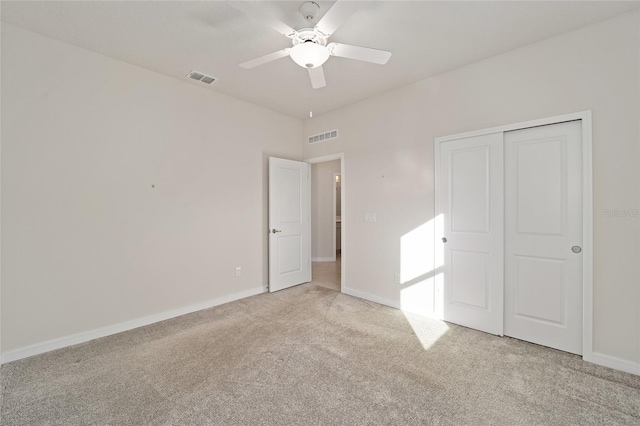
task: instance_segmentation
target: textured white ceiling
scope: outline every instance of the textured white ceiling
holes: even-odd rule
[[[393,54],[388,64],[382,66],[332,56],[324,66],[327,86],[321,89],[311,89],[307,71],[286,58],[248,70],[240,68],[238,64],[289,46],[290,41],[270,28],[248,18],[224,1],[1,1],[2,20],[59,40],[198,85],[203,90],[213,90],[299,118],[306,118],[312,106],[315,116],[406,84],[593,23],[639,7],[639,1],[513,1],[509,2],[367,1],[358,2],[358,9],[328,40],[388,50]],[[297,11],[302,1],[260,1],[257,5],[296,29],[309,26]],[[185,78],[190,69],[218,77],[218,81],[208,87]],[[323,15],[334,1],[317,1]]]

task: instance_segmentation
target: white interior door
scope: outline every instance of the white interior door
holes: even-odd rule
[[[310,194],[309,167],[307,163],[271,157],[269,161],[269,291],[272,292],[310,281],[311,277],[311,263],[310,254],[311,250],[310,205]]]
[[[440,145],[439,205],[443,218],[443,230],[442,235],[444,259],[443,268],[444,303],[443,308],[443,318],[448,321],[498,335],[503,335],[503,294],[504,224],[503,157],[503,133],[486,135],[444,142]]]
[[[582,354],[582,178],[581,121],[569,122],[514,131],[505,133],[506,228],[505,289],[505,335],[578,354]]]

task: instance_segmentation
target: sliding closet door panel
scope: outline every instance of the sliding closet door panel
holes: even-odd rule
[[[582,352],[582,185],[581,122],[576,121],[515,131],[505,133],[505,187],[506,201],[505,230],[506,234],[505,281],[505,335],[578,354]]]
[[[443,142],[440,147],[439,205],[443,218],[442,240],[444,257],[443,274],[444,299],[443,318],[448,321],[491,333],[501,335],[503,331],[503,217],[504,213],[503,184],[503,144],[502,133]]]

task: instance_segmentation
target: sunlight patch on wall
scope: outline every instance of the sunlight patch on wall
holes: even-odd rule
[[[429,317],[442,318],[442,301],[441,272],[437,270],[442,266],[443,260],[441,244],[436,244],[435,235],[438,235],[442,226],[442,214],[414,229],[401,237],[400,282],[401,287],[400,296],[401,310]]]
[[[434,270],[434,221],[433,219],[414,229],[401,237],[401,272],[400,279],[403,284],[429,273]]]
[[[401,289],[400,296],[400,302],[402,311],[430,317],[436,317],[435,312],[435,303],[434,278],[432,277],[412,284],[405,288]]]

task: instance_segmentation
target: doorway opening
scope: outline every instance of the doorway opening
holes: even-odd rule
[[[311,241],[312,283],[341,292],[344,287],[344,269],[345,243],[344,220],[345,215],[344,206],[344,165],[343,153],[304,160],[310,164],[311,196]]]

